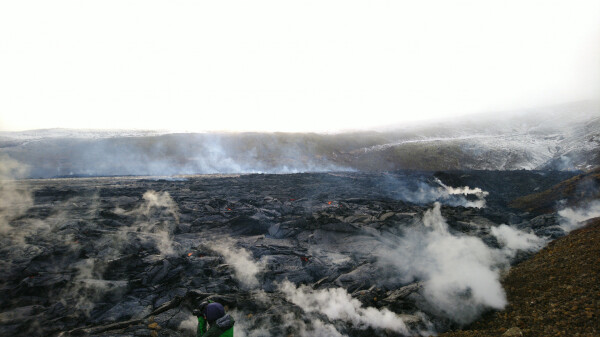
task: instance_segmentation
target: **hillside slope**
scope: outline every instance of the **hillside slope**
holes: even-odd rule
[[[509,336],[508,330],[515,327],[520,329],[523,336],[598,336],[600,332],[600,252],[600,217],[589,221],[587,226],[572,232],[567,236],[554,241],[530,259],[512,268],[504,280],[503,285],[506,290],[509,303],[505,310],[488,314],[478,321],[462,331],[449,332],[439,335],[446,337]]]
[[[585,173],[568,179],[550,188],[540,192],[520,197],[512,201],[509,206],[529,212],[539,214],[552,213],[555,209],[560,201],[566,206],[582,205],[595,199],[600,199],[600,167]]]
[[[48,130],[37,130],[25,132],[0,132],[0,155],[4,154],[30,167],[29,178],[89,176],[207,174],[216,173],[283,173],[341,171],[446,170],[516,170],[520,169],[569,170],[589,170],[600,166],[600,106],[585,102],[520,113],[500,113],[421,125],[407,125],[368,131],[333,134],[299,133],[191,133],[171,134],[156,131]]]

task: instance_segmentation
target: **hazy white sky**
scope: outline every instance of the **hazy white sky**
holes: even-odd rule
[[[494,110],[506,110],[597,98],[600,91],[600,0],[556,1],[543,0],[453,1],[441,0],[409,1],[349,0],[283,1],[188,1],[118,0],[34,1],[0,1],[0,130],[18,130],[59,127],[72,128],[176,129],[180,130],[334,131]]]

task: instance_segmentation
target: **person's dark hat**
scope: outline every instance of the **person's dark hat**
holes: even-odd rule
[[[211,321],[215,321],[225,315],[225,311],[223,306],[219,303],[215,302],[208,304],[208,305],[205,310],[206,319],[210,322]]]

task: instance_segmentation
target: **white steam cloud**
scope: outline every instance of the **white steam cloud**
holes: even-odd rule
[[[384,244],[376,253],[385,267],[392,266],[403,283],[409,283],[419,280],[422,285],[421,296],[425,300],[421,309],[450,319],[460,324],[466,324],[474,320],[486,309],[503,309],[507,302],[500,281],[500,271],[509,266],[509,258],[514,257],[517,251],[535,251],[545,246],[546,240],[535,235],[504,225],[490,228],[491,233],[499,242],[501,249],[489,247],[480,238],[463,235],[452,235],[442,214],[440,203],[435,203],[433,208],[426,211],[419,226],[406,231],[404,237],[382,238]],[[405,335],[423,333],[409,329],[403,317],[385,308],[364,307],[360,301],[354,298],[344,288],[314,289],[310,286],[294,284],[286,280],[278,284],[278,289],[288,301],[300,307],[310,319],[310,323],[291,314],[282,321],[293,330],[299,332],[299,336],[345,336],[333,323],[337,321],[352,325],[355,329],[382,329]],[[247,286],[255,286],[259,283],[256,275],[262,271],[262,264],[254,262],[250,253],[242,248],[236,248],[232,242],[215,244],[211,249],[219,252],[233,268],[239,281]],[[238,325],[236,333],[246,337],[271,336],[269,328],[263,324],[256,326],[248,322],[248,329],[243,328],[245,323]],[[324,315],[328,321],[319,320],[317,315]],[[242,321],[248,320],[241,316]]]
[[[299,332],[298,337],[341,337],[345,336],[338,331],[332,324],[326,323],[319,319],[312,319],[308,325],[302,320],[295,318],[292,313],[287,313],[289,314],[284,315],[283,320],[285,322],[286,327],[290,327]]]
[[[515,255],[518,250],[534,252],[539,250],[545,246],[547,242],[546,238],[541,238],[533,233],[528,233],[511,227],[504,224],[490,229],[492,234],[504,248],[506,255],[511,257]]]
[[[85,131],[72,131],[74,134],[54,135],[51,130],[49,135],[43,137],[35,142],[25,142],[28,146],[15,146],[8,151],[32,167],[27,177],[50,178],[75,175],[96,176],[135,175],[142,176],[169,176],[187,174],[291,173],[308,172],[352,171],[352,169],[336,164],[334,160],[328,159],[329,153],[322,144],[329,137],[310,135],[303,136],[267,134],[218,134],[212,133],[148,135],[140,134],[133,137],[125,135],[96,134]],[[59,167],[45,159],[48,155],[63,158]]]
[[[147,217],[150,217],[153,209],[160,208],[164,208],[167,214],[170,214],[175,217],[178,222],[179,218],[177,209],[177,205],[173,200],[168,192],[158,193],[154,191],[150,190],[145,192],[143,196],[144,203],[137,208],[136,212]]]
[[[565,208],[557,212],[561,218],[560,221],[561,228],[567,233],[580,227],[584,225],[584,222],[588,220],[596,217],[600,217],[600,200],[595,200],[585,205],[580,207],[574,208]]]
[[[408,328],[402,319],[394,313],[386,309],[379,310],[372,307],[363,308],[360,301],[351,297],[344,288],[333,288],[316,290],[304,285],[297,287],[292,283],[288,281],[284,281],[279,286],[279,290],[285,295],[288,300],[302,308],[306,313],[316,312],[324,314],[331,320],[342,320],[353,324],[356,328],[363,329],[370,327],[382,329],[389,329],[396,332],[404,334],[408,334]]]
[[[127,281],[102,280],[101,273],[105,270],[101,263],[99,267],[95,259],[89,258],[77,262],[74,266],[77,271],[71,279],[62,290],[62,294],[63,298],[75,297],[73,307],[87,316],[89,315],[103,295],[109,292],[117,293],[121,294],[125,292],[127,287]]]
[[[502,309],[507,303],[505,293],[500,282],[500,271],[509,266],[508,261],[519,251],[533,252],[539,250],[547,243],[546,239],[503,224],[490,228],[491,232],[502,248],[498,249],[487,246],[480,238],[463,235],[454,235],[449,231],[447,223],[441,213],[441,204],[436,202],[433,208],[426,211],[422,219],[422,227],[410,228],[402,238],[385,238],[386,245],[377,252],[381,262],[386,266],[391,266],[398,272],[401,282],[408,283],[418,280],[422,282],[423,288],[421,292],[431,310],[435,313],[447,317],[460,324],[466,324],[474,320],[487,308]]]
[[[9,235],[13,236],[13,228],[10,223],[14,219],[24,214],[33,204],[33,199],[31,193],[28,189],[17,184],[14,180],[15,179],[25,176],[28,168],[18,162],[5,155],[0,155],[0,235]]]
[[[233,241],[227,240],[222,240],[210,244],[209,248],[223,256],[225,262],[233,268],[234,276],[240,283],[242,285],[248,288],[255,288],[259,286],[259,281],[257,276],[264,270],[265,262],[263,261],[255,262],[251,253],[247,250],[241,247],[236,247]]]
[[[402,282],[407,284],[419,279],[423,284],[422,294],[434,311],[459,323],[465,324],[475,319],[486,308],[502,309],[506,304],[506,297],[499,280],[499,268],[507,263],[506,258],[502,251],[488,247],[481,239],[474,237],[452,235],[448,230],[448,226],[440,211],[440,203],[435,203],[434,208],[427,211],[422,219],[424,227],[411,229],[404,237],[390,240],[385,247],[379,250],[380,261],[386,266],[392,266],[398,273]]]
[[[436,177],[436,182],[442,186],[443,190],[440,191],[443,197],[446,192],[448,196],[464,196],[473,195],[477,197],[478,199],[474,201],[470,201],[465,198],[461,199],[465,202],[462,206],[467,207],[480,208],[484,208],[486,205],[485,199],[490,193],[479,188],[471,188],[468,186],[455,188],[446,185],[438,179]]]
[[[189,314],[186,319],[185,319],[179,324],[178,329],[178,330],[187,332],[189,336],[195,335],[197,330],[198,321],[198,317],[191,315],[193,314]],[[237,332],[235,335],[238,336]],[[237,326],[237,321],[236,324]]]
[[[27,176],[27,167],[4,155],[0,155],[0,240],[8,255],[8,259],[0,261],[0,269],[8,272],[12,267],[12,261],[27,256],[36,256],[30,254],[44,254],[44,243],[50,242],[54,245],[67,247],[67,254],[75,252],[80,248],[75,237],[75,226],[88,226],[84,222],[89,219],[96,220],[99,203],[98,195],[70,198],[64,201],[53,202],[52,204],[40,203],[40,207],[50,207],[50,213],[43,218],[34,219],[27,217],[23,217],[34,204],[33,191],[28,182],[15,180]],[[101,297],[108,292],[115,294],[125,291],[127,283],[123,281],[112,281],[102,280],[103,264],[94,258],[89,258],[77,262],[64,270],[64,273],[57,276],[63,278],[66,283],[60,290],[61,301],[65,307],[71,307],[77,312],[89,315]],[[116,257],[117,254],[107,254],[104,258]],[[106,241],[114,241],[102,238],[99,242]],[[35,238],[35,241],[24,240],[28,238]]]
[[[241,312],[234,310],[228,313],[235,319],[234,334],[237,337],[271,337],[275,335],[270,329],[275,325],[283,331],[294,331],[293,333],[287,334],[287,336],[300,337],[342,337],[346,335],[340,333],[332,324],[324,322],[317,318],[310,319],[310,322],[306,322],[302,319],[289,312],[278,316],[277,322],[270,320],[257,326],[254,318],[252,315],[245,315]],[[191,319],[179,328],[184,330],[187,326],[188,331],[196,331],[190,329],[193,323]]]
[[[173,245],[172,235],[175,227],[179,220],[179,214],[177,205],[168,192],[158,192],[150,190],[144,193],[142,197],[143,201],[139,206],[130,211],[126,211],[120,208],[116,208],[114,212],[119,215],[132,216],[136,219],[132,225],[122,228],[117,238],[118,250],[124,245],[128,233],[142,233],[141,237],[143,240],[153,242],[162,256],[169,256],[175,253]]]
[[[486,198],[490,193],[479,188],[470,188],[469,186],[459,187],[446,186],[443,182],[436,178],[435,182],[439,186],[433,186],[423,181],[418,181],[412,184],[397,178],[390,176],[385,176],[387,182],[392,190],[392,194],[397,198],[418,204],[425,204],[437,201],[450,206],[459,206],[475,208],[482,208],[486,207]]]

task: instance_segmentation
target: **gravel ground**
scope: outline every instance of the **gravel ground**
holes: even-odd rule
[[[512,268],[503,282],[508,298],[509,304],[504,311],[489,313],[480,320],[460,331],[449,332],[439,335],[444,337],[501,336],[600,336],[600,217],[592,220],[584,227],[567,236],[554,241],[533,257]]]

